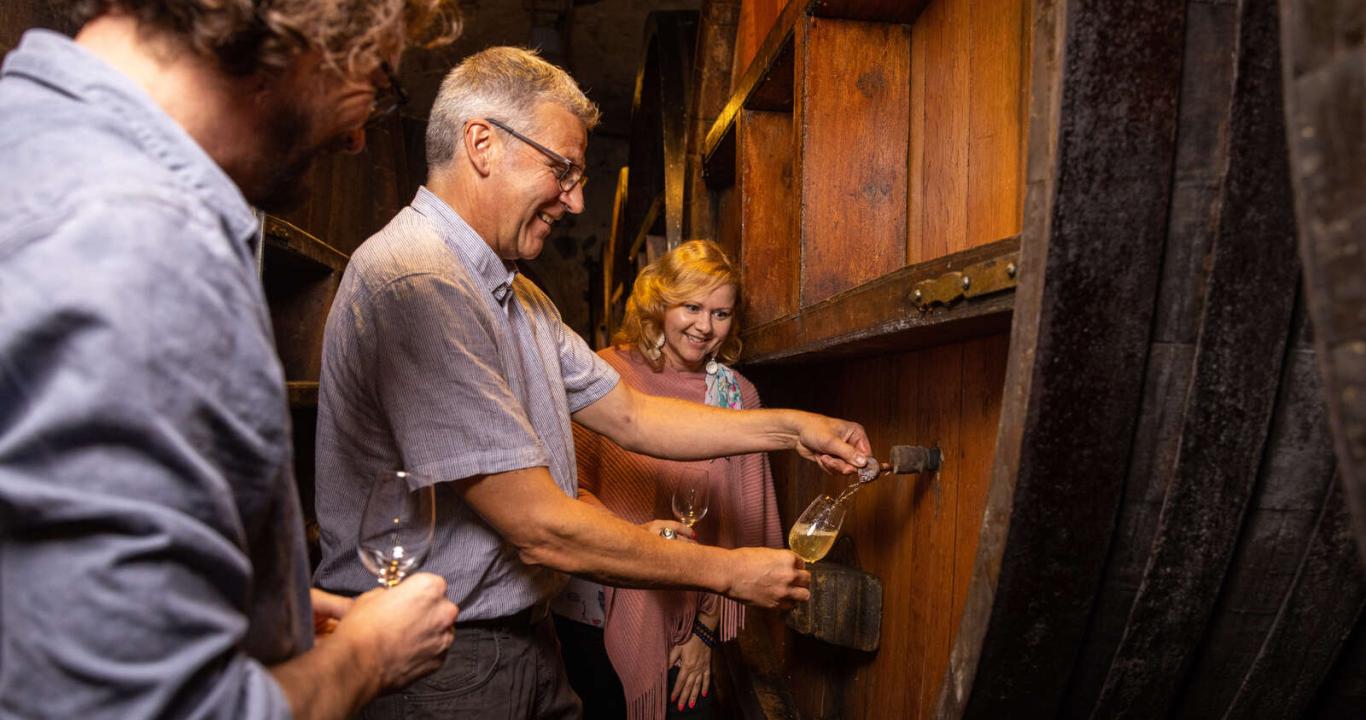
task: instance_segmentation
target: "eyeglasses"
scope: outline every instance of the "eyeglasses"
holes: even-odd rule
[[[390,115],[408,103],[409,99],[402,87],[397,76],[388,62],[381,62],[380,69],[386,79],[387,84],[383,87],[376,87],[372,110],[366,122],[366,127],[371,127]]]
[[[559,166],[555,173],[560,187],[563,192],[570,192],[577,186],[586,186],[588,178],[583,167],[554,151],[534,141],[509,127],[505,124],[492,118],[484,118],[487,122],[507,132],[516,138],[537,150]]]

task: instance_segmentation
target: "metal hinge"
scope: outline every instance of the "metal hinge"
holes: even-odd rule
[[[958,271],[950,271],[932,279],[916,283],[912,292],[912,299],[920,309],[925,310],[936,304],[948,305],[961,299],[983,296],[1015,288],[1018,269],[1018,252],[970,265]]]

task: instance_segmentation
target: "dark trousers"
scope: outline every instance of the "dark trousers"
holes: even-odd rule
[[[583,702],[584,717],[593,720],[623,720],[626,716],[626,707],[623,688],[605,650],[602,629],[552,614],[560,643],[562,657],[570,685]]]
[[[458,624],[455,640],[441,668],[397,692],[380,697],[361,710],[362,720],[433,720],[450,718],[500,720],[578,720],[583,717],[581,704],[568,683],[551,619],[545,617],[536,623],[503,625],[492,623]]]

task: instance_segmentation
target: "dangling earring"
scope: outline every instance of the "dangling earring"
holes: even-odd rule
[[[714,355],[711,355],[706,363],[705,370],[708,375],[716,375],[718,371],[719,367]]]
[[[661,350],[665,343],[665,338],[662,333],[656,341],[649,354],[650,354],[651,359],[656,360],[661,356]]]

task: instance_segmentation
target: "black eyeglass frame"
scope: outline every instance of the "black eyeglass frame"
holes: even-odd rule
[[[573,161],[520,133],[502,122],[492,118],[485,118],[485,121],[506,132],[537,150],[562,167],[556,173],[556,179],[563,192],[570,192],[577,186],[586,186],[588,177],[584,168]],[[567,181],[576,169],[579,174],[571,181]]]
[[[409,97],[403,88],[395,72],[387,61],[381,61],[380,69],[386,79],[387,85],[376,90],[372,109],[365,126],[369,128],[408,104]]]

